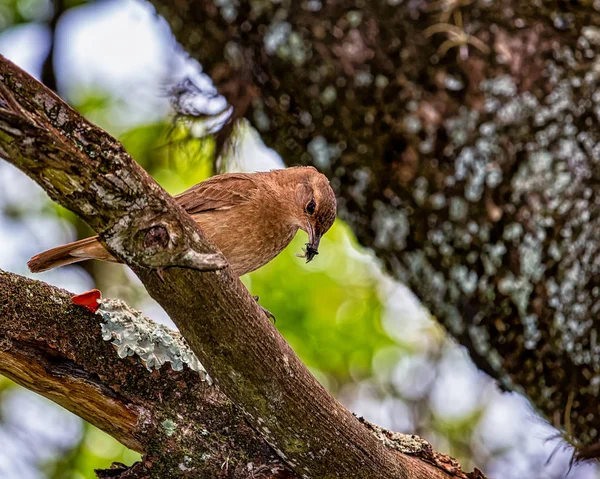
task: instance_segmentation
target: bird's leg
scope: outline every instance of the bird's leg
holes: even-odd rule
[[[276,319],[274,315],[268,310],[261,305],[260,306],[259,300],[259,296],[253,296],[254,299],[257,303],[263,312],[267,317],[270,321],[271,319],[274,325],[276,323]]]

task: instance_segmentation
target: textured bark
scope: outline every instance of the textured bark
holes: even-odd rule
[[[150,372],[137,355],[121,359],[111,342],[102,340],[102,317],[72,304],[72,295],[66,291],[10,273],[0,271],[0,373],[21,385],[52,400],[106,432],[128,447],[147,456],[136,468],[136,477],[176,477],[179,471],[205,478],[223,477],[245,479],[251,471],[261,478],[299,478],[276,455],[264,440],[248,426],[242,414],[215,385],[210,385],[196,372],[186,367],[183,371],[175,371],[168,365]]]
[[[290,467],[304,477],[339,478],[415,478],[482,477],[479,471],[466,475],[454,464],[449,468],[420,454],[425,447],[422,441],[415,439],[389,447],[388,440],[373,433],[331,396],[313,377],[270,322],[250,294],[188,214],[133,161],[118,142],[77,114],[46,88],[0,55],[0,154],[35,180],[59,203],[71,209],[88,222],[112,252],[134,270],[154,298],[163,306],[218,386],[243,413],[248,421]]]
[[[445,0],[437,1],[271,1],[152,0],[186,50],[198,60],[236,110],[235,117],[246,116],[261,133],[264,141],[280,153],[287,164],[313,164],[328,174],[337,192],[341,216],[349,222],[362,244],[373,249],[394,276],[407,283],[452,335],[467,347],[475,363],[507,388],[520,391],[580,449],[597,441],[600,421],[597,399],[600,389],[599,301],[600,293],[600,201],[596,183],[600,182],[600,15],[598,2]]]

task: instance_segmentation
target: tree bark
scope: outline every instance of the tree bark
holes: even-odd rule
[[[166,310],[218,386],[243,413],[250,424],[294,471],[304,477],[339,478],[402,478],[483,477],[479,471],[466,475],[453,462],[432,460],[422,455],[423,442],[417,439],[394,443],[396,447],[389,447],[389,438],[373,432],[336,401],[313,377],[273,326],[221,255],[192,220],[163,189],[139,167],[116,140],[78,115],[49,90],[0,55],[0,154],[40,184],[54,200],[76,212],[95,230],[112,253],[132,268],[152,295]]]
[[[452,335],[468,349],[475,363],[507,388],[519,391],[580,450],[597,441],[600,413],[596,406],[600,385],[599,333],[600,203],[596,183],[600,181],[600,15],[598,2],[438,1],[322,1],[277,2],[189,0],[174,2],[151,0],[185,49],[197,59],[235,109],[234,118],[247,117],[260,132],[265,143],[280,153],[287,164],[312,164],[328,174],[338,196],[340,214],[352,227],[362,244],[373,249],[393,276],[407,283]]]

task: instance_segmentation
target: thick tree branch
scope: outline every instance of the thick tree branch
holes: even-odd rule
[[[219,387],[245,415],[249,422],[296,472],[306,477],[407,478],[430,478],[447,477],[440,467],[389,448],[342,406],[317,382],[268,320],[250,294],[188,215],[131,158],[117,141],[82,118],[43,86],[5,59],[0,57],[0,138],[0,154],[34,179],[58,202],[76,212],[94,228],[112,252],[133,268],[150,293],[167,311]],[[167,239],[158,244],[149,239],[156,237]],[[456,469],[452,474],[458,477],[468,476]],[[162,235],[147,234],[161,228]]]
[[[121,359],[112,343],[102,340],[102,324],[108,332],[115,329],[107,320],[71,303],[72,294],[58,288],[13,274],[0,271],[0,373],[21,385],[50,399],[103,430],[130,448],[146,455],[145,472],[158,477],[170,477],[171,471],[194,471],[194,477],[230,477],[246,479],[250,471],[263,474],[255,477],[284,478],[297,477],[276,455],[261,437],[249,427],[242,414],[214,385],[210,385],[199,373],[187,367],[180,371],[173,370],[171,364],[149,371],[138,354]],[[127,335],[119,337],[119,349],[129,340],[128,353],[135,345],[130,342],[145,341],[135,331],[134,327],[155,331],[157,347],[161,340],[158,333],[167,329],[141,320],[129,329]],[[164,356],[173,355],[172,351],[160,348]],[[168,332],[174,338],[178,333]]]
[[[510,0],[368,2],[349,0],[330,2],[274,2],[194,0],[152,0],[186,50],[201,63],[234,108],[259,130],[265,143],[279,152],[287,164],[313,164],[327,173],[336,189],[341,216],[349,222],[362,244],[372,248],[395,277],[408,284],[446,328],[467,348],[476,364],[507,387],[522,392],[578,449],[599,441],[600,413],[596,405],[600,387],[599,334],[600,199],[598,193],[600,150],[600,11],[594,2],[525,2]]]

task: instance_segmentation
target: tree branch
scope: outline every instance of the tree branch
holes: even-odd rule
[[[117,141],[82,118],[42,85],[4,58],[0,58],[0,154],[35,180],[58,202],[76,212],[96,230],[111,252],[132,267],[149,292],[166,310],[218,386],[244,414],[247,420],[295,471],[305,477],[408,478],[447,478],[440,466],[387,447],[319,384],[268,320],[247,290],[191,218],[131,158]],[[457,477],[468,477],[459,468],[451,473]],[[161,228],[162,235],[147,234]],[[158,244],[150,239],[167,238]],[[471,477],[481,477],[477,470]]]
[[[144,330],[153,332],[155,348],[166,358],[181,357],[181,352],[164,346],[165,337],[177,337],[177,333],[138,317],[110,341],[102,341],[103,332],[115,333],[120,330],[111,313],[106,312],[104,317],[73,305],[71,294],[58,288],[0,270],[0,373],[27,388],[50,399],[109,434],[131,449],[147,455],[152,465],[145,465],[146,471],[157,475],[174,470],[193,471],[196,476],[211,478],[224,476],[245,479],[251,471],[264,473],[260,477],[280,478],[297,477],[276,455],[264,440],[248,426],[242,414],[214,385],[210,385],[202,374],[187,367],[176,372],[171,366],[162,367],[144,362],[138,354],[130,355],[138,342],[148,351],[150,343],[143,334]],[[229,465],[226,472],[222,467],[223,463]],[[118,350],[127,356],[120,357]]]

